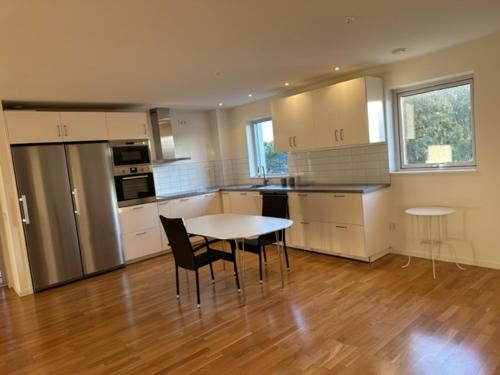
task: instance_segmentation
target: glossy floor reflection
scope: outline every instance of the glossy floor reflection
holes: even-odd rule
[[[424,374],[487,374],[500,372],[500,271],[470,267],[463,273],[452,264],[439,263],[438,280],[432,280],[430,261],[415,259],[410,270],[399,268],[406,260],[400,256],[390,255],[371,266],[358,262],[295,250],[290,251],[292,272],[287,275],[286,289],[282,290],[276,254],[271,248],[263,286],[258,283],[257,256],[246,254],[247,307],[241,307],[231,267],[215,266],[216,284],[211,285],[208,269],[201,273],[202,309],[196,310],[194,276],[181,271],[181,299],[175,299],[175,281],[171,255],[163,256],[130,266],[125,269],[20,299],[5,288],[0,290],[0,373],[47,373],[54,374],[95,373],[99,374],[158,373],[245,373]]]

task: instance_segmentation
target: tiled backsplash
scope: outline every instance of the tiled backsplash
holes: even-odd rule
[[[313,183],[322,184],[367,183],[387,183],[391,181],[388,170],[387,144],[378,144],[349,148],[289,153],[289,172],[290,176],[296,176],[299,184],[309,184]],[[156,165],[154,170],[157,195],[162,195],[222,185],[256,183],[249,176],[249,165],[247,157],[239,159],[228,159],[220,161],[192,162],[184,161],[170,164]]]
[[[174,163],[154,165],[154,173],[156,192],[157,195],[165,195],[174,193],[199,189],[215,186],[219,186],[224,184],[222,165],[222,161],[214,161],[192,162],[179,161]]]

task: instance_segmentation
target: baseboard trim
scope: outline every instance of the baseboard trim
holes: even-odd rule
[[[454,263],[456,261],[461,264],[489,268],[496,269],[500,269],[500,262],[495,262],[466,258],[462,258],[458,257],[455,261],[455,257],[447,255],[436,255],[435,260]],[[391,248],[389,251],[390,253],[400,255],[426,259],[431,259],[429,252],[410,250],[412,251]]]

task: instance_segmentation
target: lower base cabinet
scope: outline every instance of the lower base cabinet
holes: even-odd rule
[[[161,251],[160,230],[159,226],[149,229],[133,233],[124,234],[123,236],[125,255],[126,262],[142,258],[152,255]]]

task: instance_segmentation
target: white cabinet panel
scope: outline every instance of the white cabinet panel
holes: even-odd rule
[[[106,114],[106,122],[109,140],[143,139],[148,138],[147,129],[147,120],[146,113],[120,112],[110,112]]]
[[[11,144],[36,143],[63,142],[63,135],[58,112],[28,111],[5,111],[4,113],[9,140]]]
[[[209,193],[201,196],[201,199],[199,200],[201,215],[207,215],[218,214],[222,212],[221,199],[219,193]]]
[[[158,203],[158,213],[159,217],[160,215],[166,217],[171,217],[171,201],[164,201]],[[165,250],[169,248],[169,244],[168,239],[163,228],[163,226],[159,220],[160,231],[161,235],[161,246],[162,250]]]
[[[149,203],[146,204],[128,207],[123,207],[119,209],[120,214],[121,226],[123,233],[128,233],[135,232],[154,227],[158,227],[158,210],[157,203]]]
[[[222,202],[222,208],[224,213],[232,213],[231,200],[230,193],[228,192],[221,192]]]
[[[259,192],[229,192],[230,201],[231,213],[237,214],[258,215],[262,215],[262,197]]]
[[[318,195],[321,202],[321,205],[316,212],[316,220],[325,222],[342,223],[361,225],[363,225],[363,209],[362,194],[354,193],[319,193]]]
[[[318,193],[289,193],[288,196],[289,201],[289,205],[290,217],[295,220],[316,221],[321,221],[322,217],[321,213],[323,209],[324,204],[322,195]]]
[[[308,221],[295,221],[289,231],[290,235],[290,245],[299,247],[315,249],[325,249],[323,230],[324,232],[324,224],[316,222]]]
[[[363,226],[339,224],[333,224],[331,227],[331,237],[333,237],[333,251],[339,253],[357,257],[366,257],[367,255],[365,250],[364,231]]]
[[[161,251],[161,244],[160,231],[158,226],[140,231],[123,234],[124,252],[126,261],[130,261],[139,258],[145,257]]]
[[[63,136],[65,141],[82,141],[103,140],[107,140],[107,130],[104,112],[60,112],[60,119],[63,130]]]
[[[182,218],[186,219],[196,217],[202,215],[201,206],[200,204],[201,196],[194,196],[190,197],[176,199],[171,201],[171,217],[178,218]]]
[[[271,108],[273,124],[274,140],[275,150],[279,152],[284,151],[296,151],[308,149],[314,147],[313,121],[313,101],[311,91],[275,100],[271,104]]]

